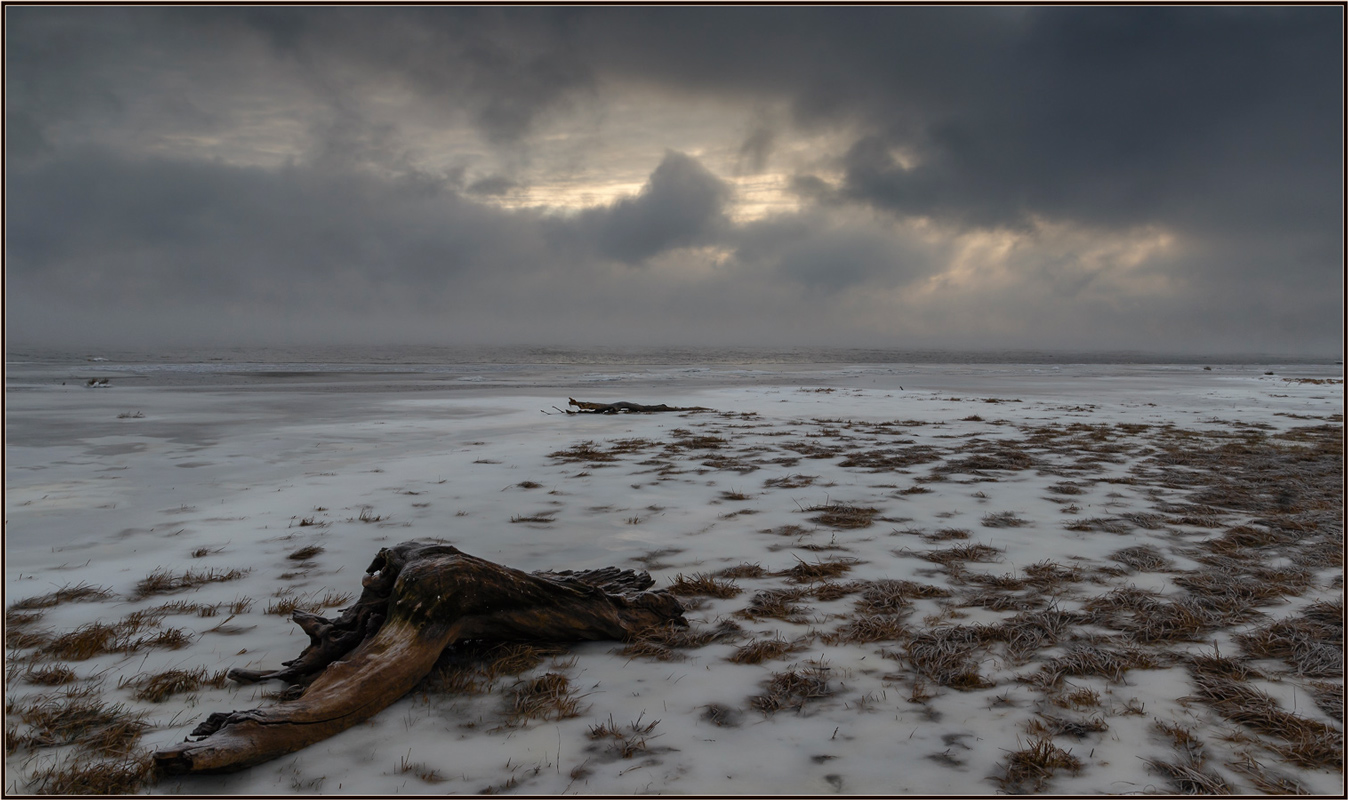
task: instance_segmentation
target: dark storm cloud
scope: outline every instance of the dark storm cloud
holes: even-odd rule
[[[1118,328],[1166,326],[1139,313],[1171,314],[1196,342],[1204,331],[1268,342],[1338,342],[1342,309],[1342,8],[967,7],[397,7],[10,7],[6,9],[7,318],[42,322],[39,297],[99,315],[174,305],[206,310],[228,300],[319,319],[330,308],[380,311],[394,321],[404,306],[552,313],[570,285],[609,274],[603,303],[567,294],[597,319],[629,300],[678,326],[676,301],[727,309],[771,285],[774,299],[758,322],[766,339],[803,307],[791,299],[913,285],[951,265],[952,248],[914,233],[923,224],[949,238],[1007,229],[1026,237],[1009,262],[1025,282],[1023,294],[1002,300],[1007,316],[1035,317],[1042,294],[1077,303],[1102,281],[1076,250],[1045,251],[1043,226],[1072,226],[1107,238],[1157,228],[1182,244],[1156,263],[1175,295],[1169,304],[1093,305],[1055,336],[1068,345],[1109,312]],[[721,146],[741,175],[780,169],[793,135],[833,131],[843,143],[789,182],[807,208],[749,223],[733,222],[735,197],[704,156],[667,152],[640,193],[565,216],[496,208],[488,202],[535,183],[527,168],[551,120],[584,107],[604,111],[625,95],[678,103],[711,96],[728,108],[787,110],[769,123],[758,117]],[[430,175],[419,166],[443,141],[417,142],[411,130],[453,130],[465,120],[510,164],[444,158]],[[701,289],[659,290],[661,264],[681,264],[702,244],[731,255]],[[810,311],[845,327],[848,313],[818,306]],[[985,309],[971,303],[941,312],[980,318]],[[648,148],[654,162],[668,145],[656,133]],[[602,273],[615,262],[646,269]]]
[[[512,144],[528,134],[539,116],[566,103],[571,96],[593,88],[594,75],[568,36],[567,14],[564,10],[489,8],[347,8],[312,10],[296,8],[259,8],[239,17],[224,11],[218,16],[225,21],[240,21],[250,29],[261,32],[282,57],[296,59],[321,70],[333,56],[381,74],[398,76],[433,103],[467,106],[484,132],[495,141]],[[185,24],[194,24],[194,14],[185,14]]]
[[[726,224],[724,209],[730,194],[727,185],[689,155],[668,151],[639,194],[620,200],[609,206],[585,211],[579,221],[579,230],[593,237],[599,252],[610,258],[630,264],[637,264],[665,250],[712,242],[713,238]]]

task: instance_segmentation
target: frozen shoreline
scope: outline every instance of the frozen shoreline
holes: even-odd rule
[[[855,594],[807,601],[806,622],[739,616],[756,592],[793,586],[782,574],[796,563],[853,559],[841,581],[907,580],[951,589],[951,600],[913,599],[907,625],[945,614],[943,624],[996,624],[1015,614],[962,603],[976,593],[920,554],[966,542],[933,538],[942,529],[969,531],[968,542],[995,548],[997,561],[967,564],[969,572],[1018,575],[1047,559],[1096,574],[1120,548],[1148,545],[1170,561],[1166,570],[1127,572],[1112,583],[1068,582],[1056,607],[1078,611],[1093,596],[1127,584],[1175,596],[1177,573],[1201,570],[1196,545],[1250,519],[1230,512],[1210,531],[1174,522],[1120,533],[1065,530],[1071,520],[1155,512],[1154,486],[1111,483],[1145,458],[1148,434],[1140,429],[1119,458],[1080,472],[1076,515],[1045,495],[1064,475],[1043,471],[1056,456],[1040,455],[1037,466],[923,482],[934,466],[965,457],[962,447],[1023,439],[1033,428],[1080,425],[1274,435],[1296,428],[1343,422],[1342,366],[1050,365],[873,365],[615,368],[541,366],[438,374],[282,370],[284,374],[172,373],[92,363],[84,367],[11,368],[7,384],[6,605],[81,583],[109,589],[106,600],[56,604],[26,627],[56,634],[177,599],[208,606],[253,597],[252,607],[219,630],[224,616],[167,615],[161,623],[190,633],[186,647],[100,655],[68,665],[106,700],[149,714],[142,747],[178,741],[208,712],[258,706],[260,687],[205,688],[158,703],[140,701],[117,681],[170,669],[276,666],[298,654],[303,635],[281,616],[264,613],[279,588],[305,598],[358,591],[360,575],[381,544],[441,536],[470,553],[523,569],[648,568],[660,588],[683,576],[754,563],[777,575],[737,580],[742,595],[707,599],[688,615],[697,628],[736,619],[746,639],[680,651],[678,662],[623,656],[613,643],[585,644],[527,674],[564,673],[581,694],[581,716],[498,730],[501,701],[513,678],[482,696],[412,695],[366,723],[306,750],[230,777],[166,779],[153,792],[473,793],[490,786],[523,792],[990,793],[1037,715],[1100,717],[1108,731],[1054,740],[1083,760],[1079,773],[1057,772],[1051,792],[1128,792],[1169,785],[1138,759],[1169,757],[1152,719],[1192,726],[1223,778],[1247,792],[1249,781],[1223,765],[1240,747],[1215,738],[1232,727],[1209,710],[1176,702],[1192,690],[1181,666],[1129,671],[1120,682],[1086,676],[1070,682],[1102,696],[1096,708],[1048,708],[1044,692],[1013,679],[1064,653],[1060,644],[1012,666],[995,647],[978,658],[997,686],[972,692],[931,685],[932,699],[911,703],[915,674],[899,641],[829,644],[821,638],[854,612]],[[1173,644],[1175,651],[1239,653],[1233,634],[1342,596],[1341,565],[1313,571],[1311,588],[1260,610],[1268,617],[1220,628],[1204,641]],[[766,679],[812,658],[828,665],[830,696],[769,716],[750,707]],[[157,569],[250,569],[245,577],[173,595],[131,600],[138,582]],[[723,414],[588,416],[556,415],[569,397],[713,407]],[[643,752],[617,758],[586,732],[611,716],[616,723],[660,720]],[[1308,698],[1307,679],[1263,661],[1262,688],[1312,720],[1332,720]],[[729,662],[738,645],[775,636],[812,639],[798,652],[759,665]],[[852,530],[815,522],[801,509],[831,503],[878,509],[872,525]],[[1255,748],[1258,761],[1320,793],[1341,789],[1341,773],[1288,765]],[[906,466],[846,466],[847,455],[932,448],[933,460]],[[556,457],[579,443],[640,442],[632,451],[595,464]],[[10,790],[56,751],[40,747],[8,756]],[[42,695],[15,666],[8,674],[7,701]],[[62,370],[76,377],[108,376],[110,389],[58,385]],[[735,727],[705,718],[712,704],[735,711]],[[308,563],[286,558],[306,544],[324,548]],[[994,528],[983,521],[1011,513],[1025,524]],[[698,435],[724,440],[710,449],[688,444]],[[832,448],[820,458],[787,444]],[[1299,383],[1286,377],[1338,380],[1332,384]],[[401,765],[422,764],[434,783]],[[1182,502],[1187,492],[1174,487],[1165,501]]]

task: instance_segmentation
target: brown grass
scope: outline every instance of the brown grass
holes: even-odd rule
[[[749,579],[760,578],[768,575],[767,570],[757,563],[742,563],[738,565],[720,570],[715,573],[715,577],[729,579]]]
[[[695,573],[690,577],[686,577],[680,572],[666,589],[669,593],[680,596],[706,596],[720,598],[729,598],[737,596],[742,593],[742,589],[732,581],[720,579],[712,575],[701,573]]]
[[[764,483],[764,488],[777,488],[790,489],[805,488],[813,484],[818,477],[809,475],[798,474],[794,474],[789,476],[767,479]]]
[[[849,572],[860,561],[850,558],[832,559],[828,561],[809,563],[797,558],[798,563],[793,567],[778,573],[776,575],[790,578],[793,582],[804,583],[827,580],[839,577]]]
[[[1070,753],[1054,745],[1049,738],[1038,738],[1027,747],[1009,754],[1003,774],[996,779],[1002,789],[1009,794],[1040,793],[1058,770],[1067,770],[1076,775],[1082,767],[1081,761]]]
[[[1047,661],[1039,668],[1048,685],[1057,685],[1065,676],[1084,677],[1103,677],[1115,683],[1122,681],[1126,672],[1135,668],[1148,669],[1158,667],[1157,662],[1151,655],[1141,650],[1113,651],[1091,645],[1075,645],[1070,647],[1065,655]]]
[[[941,685],[962,690],[989,688],[996,685],[979,674],[979,665],[974,656],[996,638],[996,632],[984,626],[942,626],[915,635],[906,643],[904,657],[918,674]]]
[[[133,598],[137,600],[157,594],[171,593],[196,588],[209,583],[233,581],[244,577],[250,571],[237,569],[223,570],[213,569],[194,570],[190,569],[180,574],[176,574],[166,569],[157,569],[138,583]]]
[[[606,723],[591,726],[587,734],[589,739],[607,742],[609,750],[625,760],[647,750],[648,739],[659,737],[650,735],[661,720],[656,720],[643,725],[641,716],[626,726],[620,726],[615,723],[611,715]]]
[[[1285,760],[1303,767],[1343,769],[1343,732],[1323,723],[1282,710],[1276,700],[1261,690],[1246,683],[1208,675],[1195,676],[1196,698],[1210,705],[1222,717],[1263,734],[1280,738],[1285,742],[1268,745]]]
[[[30,791],[39,795],[115,795],[134,794],[153,781],[154,765],[149,753],[129,753],[117,759],[91,762],[79,757],[69,757],[38,770],[30,777]]]
[[[774,660],[804,650],[807,641],[800,639],[788,641],[779,636],[772,639],[758,640],[740,647],[727,659],[731,662],[741,664],[757,664],[767,660]]]
[[[63,665],[52,665],[36,669],[30,668],[23,674],[23,680],[27,683],[35,685],[56,686],[72,683],[78,680],[77,674],[69,668]]]
[[[616,451],[604,451],[594,440],[588,440],[564,450],[560,450],[550,453],[548,457],[560,462],[586,462],[599,463],[617,461]]]
[[[817,516],[810,519],[814,523],[840,529],[856,529],[869,527],[880,511],[875,508],[833,503],[824,505],[817,505],[803,509],[808,513],[818,512]]]
[[[10,606],[10,610],[24,611],[49,608],[67,602],[72,602],[104,600],[113,596],[111,590],[104,588],[82,583],[75,586],[66,586],[54,592],[18,601]]]
[[[1003,550],[985,544],[969,544],[938,550],[930,550],[919,554],[922,559],[945,565],[949,565],[955,562],[991,562],[1000,560]]]
[[[801,589],[774,589],[757,592],[746,607],[735,612],[736,616],[754,620],[764,618],[773,618],[791,622],[803,621],[806,610],[796,603],[805,596],[806,591]]]
[[[1027,520],[1022,519],[1012,512],[999,512],[987,514],[982,517],[981,524],[985,527],[997,528],[1012,527],[1021,527],[1030,524]]]
[[[579,716],[581,712],[580,700],[567,677],[559,673],[550,672],[536,678],[516,683],[507,694],[505,709],[506,727],[517,727],[532,719],[559,720]]]
[[[963,540],[968,539],[971,535],[971,531],[966,529],[950,528],[943,528],[931,534],[924,534],[923,538],[928,541],[934,541]]]
[[[26,737],[29,746],[36,748],[54,747],[73,744],[88,750],[110,755],[127,753],[149,726],[144,720],[145,714],[130,712],[120,704],[109,705],[84,693],[76,692],[65,696],[39,698],[16,709],[16,716],[31,728]]]
[[[1027,725],[1027,731],[1038,738],[1050,738],[1056,736],[1068,736],[1074,739],[1081,740],[1093,733],[1100,733],[1109,730],[1109,726],[1099,717],[1084,719],[1068,719],[1048,714],[1041,713]]]
[[[139,632],[153,621],[133,616],[117,623],[108,624],[97,622],[87,624],[52,639],[42,647],[41,654],[51,659],[67,661],[82,661],[104,653],[133,652],[143,648],[161,648],[176,649],[190,642],[190,635],[179,629],[165,629],[151,635],[136,637]]]
[[[853,617],[837,629],[820,637],[824,642],[830,644],[839,644],[843,643],[858,644],[886,641],[899,641],[909,637],[912,633],[902,621],[903,616],[888,614],[886,615],[866,615]]]
[[[800,711],[807,702],[820,700],[833,694],[828,682],[829,667],[820,662],[808,662],[804,668],[775,673],[764,683],[764,693],[750,698],[750,706],[767,715],[787,708],[794,708]]]
[[[133,679],[118,683],[119,687],[128,686],[135,688],[135,697],[139,700],[157,703],[163,702],[174,695],[194,693],[204,686],[220,688],[226,685],[227,673],[223,670],[211,674],[205,667],[192,670],[169,670],[155,674],[140,675]]]
[[[1300,616],[1279,620],[1235,637],[1242,648],[1250,657],[1279,659],[1290,665],[1296,674],[1312,677],[1341,677],[1343,673],[1343,603],[1340,599],[1334,602],[1322,601],[1308,606]]]
[[[287,558],[294,561],[305,561],[324,552],[326,548],[316,545],[310,545],[299,549],[289,554]]]
[[[457,643],[445,651],[420,686],[423,691],[447,694],[481,694],[491,691],[497,681],[504,677],[518,675],[541,664],[546,658],[563,654],[568,649],[562,644],[534,642],[502,643],[471,640]]]
[[[1241,752],[1238,759],[1227,762],[1227,766],[1243,776],[1260,791],[1267,795],[1288,795],[1295,796],[1308,795],[1312,793],[1294,779],[1280,773],[1269,771],[1249,754]]]
[[[1173,563],[1151,545],[1142,545],[1122,549],[1111,554],[1110,559],[1136,570],[1148,572],[1155,572],[1168,570],[1173,567]]]
[[[617,651],[621,656],[650,658],[661,661],[679,661],[685,657],[676,650],[698,648],[714,643],[728,642],[740,639],[745,635],[743,629],[733,621],[725,620],[713,628],[697,628],[672,621],[664,624],[649,626],[628,637],[624,647]]]

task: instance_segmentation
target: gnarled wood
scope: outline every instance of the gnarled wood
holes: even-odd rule
[[[299,698],[248,711],[211,714],[186,741],[154,753],[155,762],[168,773],[235,771],[293,752],[358,724],[399,699],[428,673],[445,647],[457,640],[577,640],[620,639],[649,626],[671,622],[684,624],[680,602],[665,592],[643,592],[654,583],[647,574],[608,568],[591,571],[526,573],[466,554],[449,545],[413,541],[382,549],[367,570],[360,599],[334,620],[296,611],[291,617],[310,636],[310,644],[281,670],[266,672],[232,669],[229,675],[237,681],[283,680],[304,688]]]
[[[643,405],[623,401],[607,404],[579,401],[569,397],[569,406],[577,406],[578,411],[567,411],[567,413],[644,413],[694,411],[705,411],[710,410],[702,407],[671,407],[665,404],[653,405]]]

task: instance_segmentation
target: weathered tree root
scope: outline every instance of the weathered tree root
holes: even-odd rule
[[[710,410],[702,407],[671,407],[665,404],[653,405],[645,405],[626,402],[618,402],[606,404],[580,401],[568,397],[568,406],[576,406],[579,410],[565,412],[570,414],[579,413],[602,413],[606,414],[619,413],[643,413],[666,412],[701,411]]]
[[[609,568],[591,571],[526,573],[466,554],[449,545],[413,541],[382,549],[367,570],[360,599],[334,620],[296,611],[291,618],[310,636],[310,644],[281,670],[266,672],[232,669],[229,677],[246,682],[277,679],[292,683],[299,697],[268,707],[239,712],[211,714],[185,741],[154,753],[155,762],[166,773],[208,773],[237,771],[306,747],[361,722],[399,699],[429,672],[444,649],[456,640],[576,640],[621,639],[650,626],[673,622],[684,625],[682,605],[667,593],[643,591],[654,583],[648,574]]]

